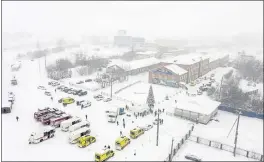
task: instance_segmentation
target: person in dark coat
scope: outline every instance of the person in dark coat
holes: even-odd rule
[[[87,113],[85,116],[85,117],[87,121]]]
[[[120,136],[123,136],[122,131],[120,131]]]
[[[165,110],[163,107],[163,114]]]
[[[56,94],[56,90],[55,88],[55,92]]]
[[[123,127],[125,128],[125,123],[123,123]]]
[[[119,123],[117,120],[117,125],[118,127]]]
[[[16,118],[17,122],[18,122],[19,118],[17,115]]]
[[[125,121],[123,117],[123,119],[123,124]]]
[[[53,97],[51,97],[52,102],[53,101]]]
[[[110,145],[108,145],[108,149],[110,149]]]

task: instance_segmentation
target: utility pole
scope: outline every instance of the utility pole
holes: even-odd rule
[[[222,77],[220,86],[219,95],[219,102],[221,100],[221,96],[222,88],[223,76]]]
[[[111,71],[111,78],[110,82],[111,86],[111,100],[112,98],[112,83],[113,79],[112,81],[112,75],[113,73]]]
[[[236,155],[237,141],[238,137],[238,133],[239,121],[241,113],[239,110],[238,114],[237,123],[236,131],[235,142],[234,141],[235,145],[234,152],[234,157]]]
[[[174,139],[175,138],[172,138],[171,151],[170,156],[170,160],[168,161],[172,162],[173,147]]]
[[[158,115],[157,128],[157,133],[156,146],[158,146],[159,134],[159,124],[160,126],[159,116],[160,112],[159,114],[159,108],[158,111]]]

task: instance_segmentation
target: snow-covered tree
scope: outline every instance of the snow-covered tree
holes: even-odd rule
[[[147,99],[147,103],[150,108],[153,107],[154,107],[155,101],[153,91],[152,86],[150,86],[149,91],[149,93]]]

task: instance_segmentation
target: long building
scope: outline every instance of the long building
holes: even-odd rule
[[[151,70],[149,73],[149,83],[157,84],[162,85],[173,87],[179,87],[181,81],[182,82],[186,82],[187,80],[187,76],[188,72],[175,64],[170,64]]]

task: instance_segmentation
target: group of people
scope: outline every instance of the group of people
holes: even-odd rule
[[[123,128],[125,128],[125,119],[123,117]],[[119,123],[117,120],[117,123],[116,121],[118,127]]]

